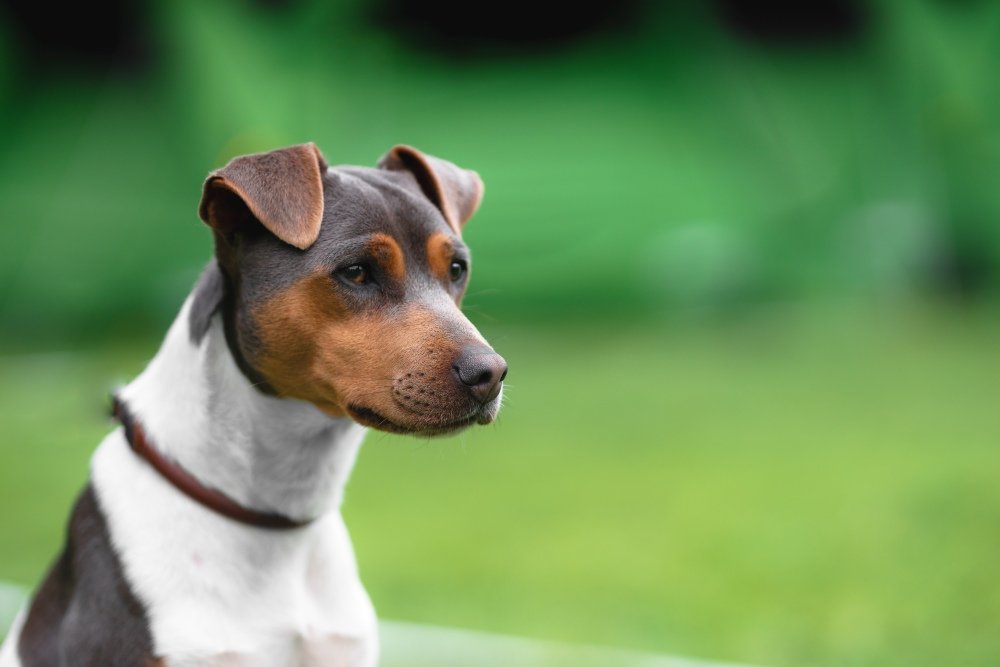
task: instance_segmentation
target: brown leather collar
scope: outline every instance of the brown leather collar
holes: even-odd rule
[[[126,438],[133,452],[146,461],[164,478],[180,491],[197,502],[210,509],[235,521],[256,527],[270,529],[295,529],[308,525],[312,520],[296,520],[280,514],[258,511],[243,506],[220,491],[205,486],[190,473],[179,465],[164,456],[149,442],[141,425],[130,413],[122,400],[115,396],[113,400],[113,416],[123,424]]]

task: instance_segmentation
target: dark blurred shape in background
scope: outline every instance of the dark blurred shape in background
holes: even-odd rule
[[[483,207],[464,232],[476,258],[465,310],[511,363],[507,406],[497,426],[431,446],[372,435],[349,491],[347,511],[367,582],[382,613],[393,617],[770,664],[879,666],[999,665],[1000,441],[1000,317],[995,306],[1000,286],[1000,3],[973,0],[621,2],[402,0],[298,0],[54,3],[6,0],[0,10],[0,508],[0,578],[33,583],[59,542],[66,510],[85,473],[87,456],[109,424],[97,416],[111,373],[130,378],[148,359],[211,252],[210,235],[196,215],[203,177],[235,155],[314,140],[332,163],[373,164],[394,143],[408,143],[480,172],[487,187]]]
[[[851,44],[862,34],[868,23],[868,11],[862,3],[849,0],[819,0],[815,2],[795,2],[791,0],[768,0],[750,3],[733,0],[714,0],[721,18],[738,35],[748,40],[763,43],[828,44]]]
[[[527,55],[548,51],[581,41],[594,35],[631,34],[649,12],[643,0],[623,0],[616,2],[582,3],[565,0],[512,0],[508,2],[490,2],[473,5],[459,0],[378,0],[373,11],[374,24],[391,28],[417,47],[458,57]]]
[[[84,76],[101,76],[114,72],[135,74],[148,73],[154,56],[153,32],[149,23],[149,13],[142,3],[131,0],[104,0],[100,2],[43,2],[28,0],[3,0],[3,16],[16,59],[26,78],[69,73]]]

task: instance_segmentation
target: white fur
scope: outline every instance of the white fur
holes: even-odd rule
[[[329,417],[307,402],[265,396],[251,386],[229,353],[218,315],[199,346],[190,341],[188,330],[189,299],[168,333],[162,348],[143,373],[120,394],[155,445],[207,484],[251,508],[318,520],[303,529],[269,530],[243,525],[221,516],[184,496],[130,450],[119,427],[105,438],[92,458],[91,477],[114,544],[134,593],[147,609],[155,655],[165,657],[169,667],[219,666],[234,667],[369,667],[377,663],[377,630],[374,610],[358,576],[352,546],[339,510],[344,487],[365,431],[350,420]]]
[[[23,625],[27,611],[22,610],[17,616],[10,628],[3,644],[0,648],[0,667],[20,667],[21,665],[17,652],[17,640],[20,635],[20,630]]]

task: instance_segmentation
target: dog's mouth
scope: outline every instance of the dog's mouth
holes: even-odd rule
[[[400,434],[428,436],[434,436],[450,434],[468,427],[477,422],[482,423],[487,423],[493,419],[487,416],[483,409],[478,409],[464,417],[449,421],[434,422],[416,425],[406,425],[396,422],[368,407],[357,405],[349,405],[347,409],[351,417],[363,425],[384,431]]]

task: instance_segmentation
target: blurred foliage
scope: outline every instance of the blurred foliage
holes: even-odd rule
[[[577,41],[551,52],[476,59],[417,51],[372,24],[362,3],[298,2],[280,10],[233,3],[176,2],[148,6],[157,55],[141,74],[125,72],[93,78],[67,67],[32,70],[7,39],[0,74],[3,148],[0,152],[0,193],[6,238],[0,248],[0,323],[8,337],[57,340],[168,321],[211,249],[195,211],[203,176],[233,155],[314,139],[333,163],[372,164],[392,143],[407,142],[481,172],[488,187],[485,203],[466,233],[478,257],[470,306],[506,320],[613,312],[631,315],[729,311],[742,306],[814,297],[908,298],[939,294],[978,297],[995,289],[1000,261],[1000,190],[992,182],[1000,164],[1000,112],[994,65],[1000,52],[1000,4],[900,2],[873,5],[867,29],[844,43],[773,45],[740,39],[697,3],[646,6],[647,18],[631,30]]]

